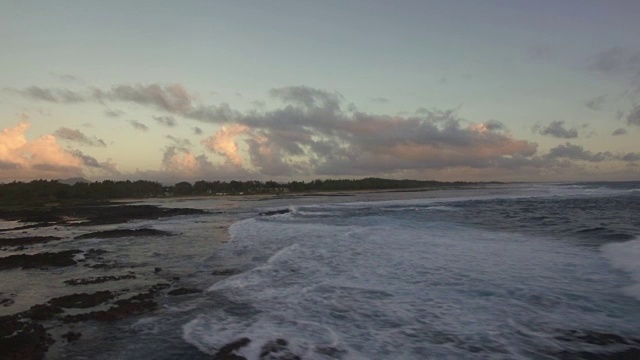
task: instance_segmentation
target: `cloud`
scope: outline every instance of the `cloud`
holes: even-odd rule
[[[0,174],[0,180],[27,180],[40,178],[47,179],[75,176],[82,176],[82,161],[72,153],[65,150],[58,144],[55,137],[51,135],[45,135],[32,141],[28,141],[25,134],[30,126],[29,122],[20,122],[16,126],[0,130],[0,166],[3,170]]]
[[[552,136],[550,137],[569,139],[578,137],[578,132],[576,128],[565,129],[564,125],[564,121],[559,121],[555,120],[557,121],[553,121],[548,125],[543,127],[539,125],[534,127],[534,132],[538,132],[542,135]]]
[[[22,90],[12,89],[5,89],[11,92],[24,96],[24,97],[36,100],[58,103],[79,103],[87,100],[83,96],[73,91],[65,89],[53,89],[41,88],[36,86],[32,86]]]
[[[376,97],[369,99],[373,102],[379,104],[386,104],[390,102],[391,101],[387,98],[383,97]]]
[[[619,158],[620,160],[632,162],[640,161],[640,153],[628,153],[626,154],[620,155]]]
[[[504,124],[494,120],[483,123],[471,123],[457,117],[454,111],[427,111],[421,116],[406,117],[369,114],[345,110],[341,95],[320,90],[297,86],[293,87],[273,89],[271,95],[284,101],[286,106],[270,111],[237,114],[233,124],[227,124],[218,132],[201,143],[210,150],[225,157],[230,164],[250,166],[267,175],[302,175],[399,174],[410,169],[443,169],[453,167],[487,168],[505,166],[512,157],[530,157],[537,152],[537,144],[515,139],[506,130]],[[241,153],[240,140],[247,144],[248,163]],[[509,166],[515,166],[513,161]]]
[[[210,179],[214,178],[222,180],[243,179],[248,179],[255,178],[256,174],[245,169],[228,163],[220,165],[213,164],[204,154],[197,155],[187,149],[176,146],[169,146],[164,149],[161,164],[161,169],[158,171],[137,171],[134,175],[139,178],[144,178],[163,181],[167,183],[174,183],[177,181]]]
[[[146,125],[142,123],[135,120],[129,120],[128,122],[137,130],[141,131],[146,132],[149,130],[149,127]]]
[[[197,126],[192,128],[194,135],[199,135],[203,134],[203,130]]]
[[[123,111],[119,110],[111,110],[109,109],[105,111],[105,115],[109,117],[116,118],[121,116],[125,114]]]
[[[164,126],[170,127],[174,127],[178,124],[175,118],[171,116],[154,116],[153,119],[157,121],[160,124]]]
[[[248,127],[240,124],[234,124],[232,125],[226,125],[222,127],[222,129],[212,136],[201,141],[201,144],[211,151],[224,156],[229,163],[238,166],[242,166],[243,160],[235,138],[244,133],[248,130]]]
[[[177,146],[183,148],[187,148],[191,146],[192,146],[191,142],[189,139],[185,139],[177,138],[171,135],[166,135],[166,138],[170,140]]]
[[[545,157],[549,159],[554,159],[563,158],[575,160],[581,160],[591,162],[599,162],[614,158],[614,156],[609,152],[602,152],[594,153],[590,151],[586,150],[581,146],[568,143],[557,146],[551,149]]]
[[[192,107],[192,97],[181,84],[174,84],[163,86],[156,84],[144,85],[136,84],[134,85],[118,85],[113,87],[108,91],[103,91],[95,88],[93,95],[95,99],[101,101],[105,100],[116,101],[131,102],[146,106],[151,106],[172,113],[184,113]]]
[[[296,105],[301,105],[307,107],[319,107],[333,109],[337,109],[344,98],[338,93],[331,93],[326,91],[303,86],[288,86],[290,87],[275,88],[270,90],[270,95],[283,101],[289,103]]]
[[[627,122],[629,125],[640,126],[640,105],[636,105],[629,113],[626,118]]]
[[[592,110],[602,110],[602,108],[606,101],[607,95],[601,95],[590,99],[585,102],[585,106]]]
[[[625,135],[627,134],[627,130],[623,128],[619,128],[615,130],[614,130],[611,135],[614,136],[618,136]]]
[[[617,74],[640,75],[640,50],[634,50],[626,48],[617,47],[613,47],[596,53],[591,59],[589,65],[591,69],[607,74]]]
[[[107,147],[106,143],[101,139],[94,137],[90,138],[77,129],[73,129],[62,127],[57,129],[54,134],[59,138],[75,142],[86,145],[100,147]]]
[[[82,160],[83,165],[87,167],[102,171],[104,173],[111,176],[118,176],[122,174],[117,168],[116,164],[109,160],[108,161],[100,162],[93,157],[85,154],[79,150],[72,150],[71,153],[77,157]]]

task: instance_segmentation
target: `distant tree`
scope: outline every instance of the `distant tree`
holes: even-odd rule
[[[174,185],[174,194],[177,195],[188,195],[192,194],[193,190],[193,189],[192,185],[188,182],[180,182]]]

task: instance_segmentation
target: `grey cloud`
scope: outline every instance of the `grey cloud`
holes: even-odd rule
[[[74,174],[78,172],[79,168],[72,166],[63,165],[47,163],[36,164],[32,165],[32,168],[38,170],[48,172],[63,173],[67,173]]]
[[[585,106],[592,110],[602,110],[602,108],[606,101],[607,96],[605,95],[601,95],[590,99],[585,102]]]
[[[486,129],[490,131],[503,130],[507,129],[506,128],[506,127],[502,122],[495,120],[489,120],[485,125]]]
[[[553,121],[548,125],[543,127],[539,126],[534,127],[534,131],[538,132],[542,135],[546,135],[551,136],[557,138],[566,138],[564,139],[576,138],[578,135],[577,129],[575,128],[566,129],[564,126],[564,121],[559,121],[555,120],[557,121]]]
[[[602,152],[594,153],[590,151],[586,150],[581,146],[568,143],[565,144],[555,147],[551,149],[545,157],[550,159],[554,159],[563,158],[575,160],[580,160],[592,162],[599,162],[615,158],[610,152]]]
[[[339,109],[344,97],[338,93],[331,93],[327,91],[312,88],[304,86],[288,86],[290,87],[275,88],[270,90],[270,95],[283,101],[289,103],[296,105],[300,105],[308,108],[319,107],[335,110]]]
[[[627,134],[627,130],[623,128],[619,128],[615,130],[614,130],[611,135],[614,136],[618,136],[625,135]]]
[[[123,111],[119,110],[106,110],[105,113],[106,116],[115,118],[118,117],[119,117],[125,114]]]
[[[21,167],[21,165],[16,163],[5,161],[0,160],[0,170],[13,170],[20,169]]]
[[[628,124],[631,125],[640,126],[640,105],[636,105],[627,115],[626,119]]]
[[[171,135],[166,135],[166,138],[170,140],[177,146],[183,148],[187,148],[191,146],[192,144],[190,140],[188,139],[184,139],[175,137]]]
[[[94,137],[90,138],[80,131],[76,129],[72,129],[64,127],[60,127],[62,128],[57,129],[54,134],[58,137],[65,140],[72,141],[86,145],[92,146],[103,147],[107,146],[105,142],[101,139]]]
[[[626,154],[620,155],[619,158],[620,160],[632,162],[640,161],[640,153],[628,153]]]
[[[121,85],[115,86],[109,91],[94,90],[94,98],[99,101],[105,100],[131,102],[146,106],[152,106],[166,111],[172,113],[183,113],[192,108],[192,98],[181,84],[174,84],[163,86],[158,84],[144,85],[137,84],[135,85]]]
[[[137,130],[139,130],[145,132],[149,130],[149,127],[142,123],[135,120],[129,120],[129,123]]]
[[[614,47],[609,49],[598,52],[591,60],[589,66],[590,68],[603,73],[610,74],[627,74],[636,75],[640,74],[640,51],[626,48]]]
[[[387,98],[383,97],[375,97],[370,99],[372,102],[380,104],[385,104],[390,102],[391,101]]]
[[[85,154],[79,150],[72,150],[71,153],[82,160],[84,166],[85,166],[101,170],[111,175],[120,175],[121,173],[117,169],[114,163],[110,162],[111,161],[100,162],[93,157]]]
[[[228,104],[224,103],[217,106],[199,106],[191,109],[183,114],[184,117],[195,120],[201,121],[207,123],[227,123],[235,121],[241,116],[239,112],[232,110]]]
[[[175,118],[171,116],[154,116],[153,119],[157,121],[160,124],[169,127],[173,127],[177,125],[177,122]]]
[[[237,119],[238,123],[247,126],[250,162],[262,172],[275,174],[312,173],[323,175],[341,174],[392,173],[406,169],[439,169],[449,166],[466,166],[474,168],[483,168],[503,165],[502,158],[516,156],[529,157],[536,153],[537,145],[526,141],[514,139],[502,132],[504,125],[494,120],[480,126],[472,125],[457,117],[455,110],[441,111],[430,111],[424,116],[407,117],[389,116],[344,112],[337,102],[327,99],[328,93],[304,90],[298,99],[283,108],[261,113],[251,113]]]
[[[77,103],[87,101],[84,97],[77,93],[66,89],[53,89],[41,88],[36,86],[32,86],[22,90],[8,89],[7,90],[31,99],[57,103]]]

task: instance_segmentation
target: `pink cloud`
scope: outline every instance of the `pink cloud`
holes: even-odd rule
[[[25,134],[30,125],[27,121],[23,121],[13,127],[0,130],[0,169],[0,180],[17,180],[41,178],[48,179],[82,176],[82,160],[59,145],[56,138],[51,135],[45,135],[32,141],[26,138]]]

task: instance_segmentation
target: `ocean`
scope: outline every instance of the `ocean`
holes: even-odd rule
[[[178,200],[148,201],[168,207],[190,207],[211,210],[211,214],[139,222],[128,226],[144,226],[181,233],[180,237],[142,243],[140,239],[109,246],[110,251],[133,263],[162,264],[163,271],[179,275],[181,281],[205,291],[184,297],[165,299],[159,310],[114,324],[85,324],[85,341],[56,353],[65,358],[213,358],[233,355],[251,359],[519,359],[608,358],[640,347],[640,182],[620,183],[528,184],[499,185],[472,189],[360,193],[350,196],[292,196],[262,201]],[[214,218],[230,223],[228,240],[213,244]],[[102,241],[98,239],[86,244],[93,248]]]
[[[207,353],[214,353],[222,346],[245,336],[252,341],[239,352],[250,359],[258,359],[265,344],[278,338],[286,340],[290,352],[305,358],[381,359],[468,358],[499,359],[556,357],[582,351],[610,353],[614,347],[583,341],[587,334],[615,335],[625,338],[640,339],[640,183],[598,183],[580,184],[523,185],[478,192],[457,192],[434,198],[427,193],[403,193],[400,199],[291,206],[289,213],[245,219],[230,226],[231,241],[215,256],[245,259],[239,273],[209,287],[208,294],[228,300],[227,306],[202,310],[183,327],[183,338]]]

